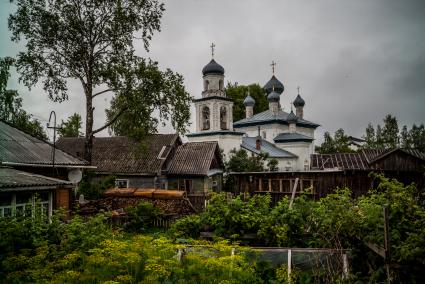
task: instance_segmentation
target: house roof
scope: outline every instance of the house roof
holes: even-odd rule
[[[57,179],[40,175],[38,175],[14,169],[5,167],[0,167],[0,192],[12,191],[25,190],[42,190],[55,188],[60,185],[70,185],[73,183],[66,181]]]
[[[52,164],[52,154],[53,148],[52,144],[34,137],[0,120],[0,164],[9,165],[18,165],[29,166],[33,165],[40,166],[48,166]],[[59,149],[55,149],[55,165],[58,167],[70,167],[74,166],[83,167],[87,166],[88,162]]]
[[[298,133],[279,133],[274,139],[274,140],[276,143],[295,142],[310,142],[314,140],[314,138]]]
[[[238,128],[243,127],[254,125],[262,125],[272,123],[278,123],[288,125],[288,113],[281,110],[278,111],[277,115],[275,115],[269,110],[256,114],[249,118],[245,118],[233,123],[234,128]],[[296,125],[298,126],[310,128],[316,128],[321,125],[309,121],[304,119],[298,118]]]
[[[241,147],[252,152],[256,154],[264,153],[268,153],[270,158],[296,158],[297,156],[287,151],[277,147],[273,144],[269,142],[268,141],[258,137],[243,137]],[[259,151],[256,147],[256,143],[259,138],[261,142],[261,147]]]
[[[218,144],[217,142],[190,142],[179,146],[171,162],[168,170],[168,174],[173,175],[200,175],[204,176],[211,175],[212,165],[214,158],[217,158],[219,164],[222,164],[219,151]]]
[[[397,148],[393,149],[366,149],[356,153],[344,153],[322,154],[315,154],[311,155],[311,169],[316,170],[330,170],[334,169],[347,170],[368,170],[372,169],[372,164],[381,159],[397,151],[400,151],[404,153],[412,156],[418,159],[425,161],[425,154],[417,150],[411,149],[406,149]]]
[[[148,175],[158,175],[163,168],[164,162],[168,159],[173,146],[181,143],[178,134],[150,134],[140,143],[131,138],[122,136],[116,137],[96,137],[93,139],[92,162],[97,168],[96,172],[108,174],[125,174]],[[84,150],[84,138],[60,138],[57,143],[57,147],[70,152],[78,156],[83,154]]]

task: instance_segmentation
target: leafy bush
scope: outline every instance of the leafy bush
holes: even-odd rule
[[[126,226],[126,230],[130,232],[142,232],[148,229],[153,227],[153,224],[156,219],[163,216],[163,212],[159,208],[155,207],[152,203],[145,201],[141,201],[137,206],[131,207],[126,208],[126,212],[128,213],[129,222]]]
[[[200,235],[200,231],[202,230],[202,226],[201,217],[198,215],[191,215],[184,218],[180,219],[175,222],[171,228],[170,233],[174,238],[183,238],[187,237],[194,238],[198,238]]]

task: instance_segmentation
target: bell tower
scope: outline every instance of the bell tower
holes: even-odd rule
[[[202,69],[203,81],[203,85],[202,98],[195,100],[196,114],[196,132],[211,131],[233,131],[233,101],[227,97],[224,88],[224,68],[214,60],[214,50],[215,46],[213,42],[211,45],[211,50],[212,60]]]

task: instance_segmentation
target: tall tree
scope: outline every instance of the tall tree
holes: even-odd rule
[[[425,151],[425,128],[423,124],[422,123],[419,127],[415,124],[414,123],[409,133],[410,138],[412,143],[412,147],[421,151]]]
[[[382,129],[382,137],[385,149],[386,148],[394,148],[398,146],[399,144],[399,139],[398,135],[399,131],[397,119],[396,117],[391,115],[392,114],[387,114],[383,121],[384,121],[384,125]]]
[[[245,85],[239,85],[235,83],[233,84],[229,82],[226,88],[226,95],[233,100],[234,104],[233,109],[233,121],[237,121],[245,118],[245,107],[243,102],[249,91],[250,96],[255,100],[254,110],[254,114],[264,111],[268,109],[268,102],[264,91],[259,84],[255,83],[256,84],[251,84],[247,86]]]
[[[45,91],[53,101],[61,102],[68,99],[68,80],[75,79],[80,83],[83,90],[86,110],[85,149],[85,159],[91,162],[93,135],[111,126],[127,112],[144,114],[144,119],[136,121],[130,128],[137,129],[136,134],[155,132],[158,121],[155,116],[159,114],[159,119],[163,121],[168,118],[177,131],[184,132],[188,124],[191,98],[182,84],[181,76],[169,70],[162,72],[154,71],[158,68],[156,63],[139,57],[135,55],[134,40],[139,38],[147,52],[153,33],[160,30],[160,20],[165,9],[157,0],[121,0],[117,1],[95,0],[14,0],[18,6],[16,12],[9,17],[9,28],[12,32],[12,40],[19,42],[22,38],[25,42],[26,50],[18,54],[17,69],[21,75],[21,79],[29,88],[41,80]],[[119,101],[119,107],[109,110],[107,123],[98,129],[93,129],[93,100],[97,97],[109,92],[116,94],[113,102]],[[154,85],[160,90],[150,98],[147,93],[152,90]],[[181,80],[174,80],[177,76]]]
[[[22,109],[22,98],[20,98],[17,91],[7,89],[7,83],[10,76],[9,69],[15,61],[11,58],[7,57],[5,58],[0,58],[0,120],[4,121],[25,132],[42,140],[47,140],[48,137],[43,127],[39,121],[32,118],[32,116]]]
[[[346,153],[353,152],[353,151],[349,146],[348,136],[347,136],[342,128],[341,128],[334,132],[334,137],[328,132],[324,132],[324,141],[320,146],[316,147],[316,151],[321,154],[340,153]]]
[[[81,115],[75,113],[66,120],[68,121],[62,121],[60,128],[58,129],[59,137],[82,137],[84,134],[80,131],[82,127],[82,120]]]
[[[375,147],[378,148],[383,148],[384,146],[384,140],[382,134],[382,128],[378,123],[376,130],[376,142]]]
[[[366,132],[363,138],[366,142],[365,143],[364,148],[374,148],[376,144],[376,140],[374,127],[373,127],[372,123],[369,123],[365,131]]]
[[[400,146],[403,148],[411,148],[412,145],[411,140],[411,136],[410,138],[409,132],[406,125],[404,125],[400,134]]]

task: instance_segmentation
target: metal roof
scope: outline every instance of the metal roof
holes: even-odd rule
[[[4,122],[0,121],[0,164],[9,165],[37,165],[44,166],[52,164],[52,156],[53,146],[49,143],[34,137]],[[84,167],[88,165],[88,162],[82,159],[76,157],[59,149],[55,149],[55,166],[59,167],[78,166]]]
[[[306,105],[305,104],[305,102],[299,94],[298,94],[296,98],[293,103],[295,107],[302,106]]]
[[[310,142],[314,140],[314,138],[298,133],[279,133],[274,139],[274,141],[278,143],[281,142]]]
[[[344,153],[322,154],[311,154],[311,169],[322,170],[334,169],[347,170],[369,170],[373,169],[373,164],[380,159],[392,154],[397,151],[400,151],[421,160],[425,161],[425,153],[419,151],[414,149],[407,149],[396,148],[392,149],[365,149],[355,153]]]
[[[149,175],[158,175],[163,168],[164,162],[168,159],[173,148],[182,143],[181,142],[178,134],[150,134],[142,142],[138,142],[128,137],[121,136],[117,137],[96,137],[93,139],[92,160],[92,164],[98,167],[95,172],[109,174],[126,174]],[[65,150],[78,156],[83,154],[84,150],[84,138],[60,138],[57,143],[57,147]]]
[[[298,157],[294,154],[280,148],[279,148],[273,144],[259,137],[243,137],[241,147],[252,152],[256,154],[264,153],[268,153],[270,158],[295,158]],[[259,151],[256,147],[256,144],[258,139],[260,139],[261,146]]]
[[[272,92],[273,90],[273,89],[280,94],[284,91],[284,86],[281,81],[280,81],[273,75],[269,81],[267,82],[263,88],[266,92],[268,94]]]
[[[8,191],[27,190],[37,190],[50,189],[55,188],[60,185],[72,185],[71,182],[34,174],[17,170],[12,168],[0,167],[0,192]]]
[[[168,174],[173,175],[201,175],[205,176],[209,175],[214,174],[211,170],[215,169],[220,170],[221,159],[217,142],[189,142],[178,147],[176,153],[171,161],[168,171]],[[213,162],[215,158],[217,162],[215,166]]]
[[[290,115],[282,110],[278,111],[277,115],[275,115],[269,110],[256,114],[249,118],[245,118],[236,122],[232,125],[236,128],[238,128],[253,125],[261,125],[265,124],[274,123],[288,124],[288,115]],[[309,121],[304,119],[298,118],[296,125],[302,126],[303,127],[316,128],[321,125]]]
[[[203,67],[202,71],[203,75],[212,74],[219,74],[223,75],[225,71],[224,72],[224,68],[213,59],[208,63],[208,64]]]

